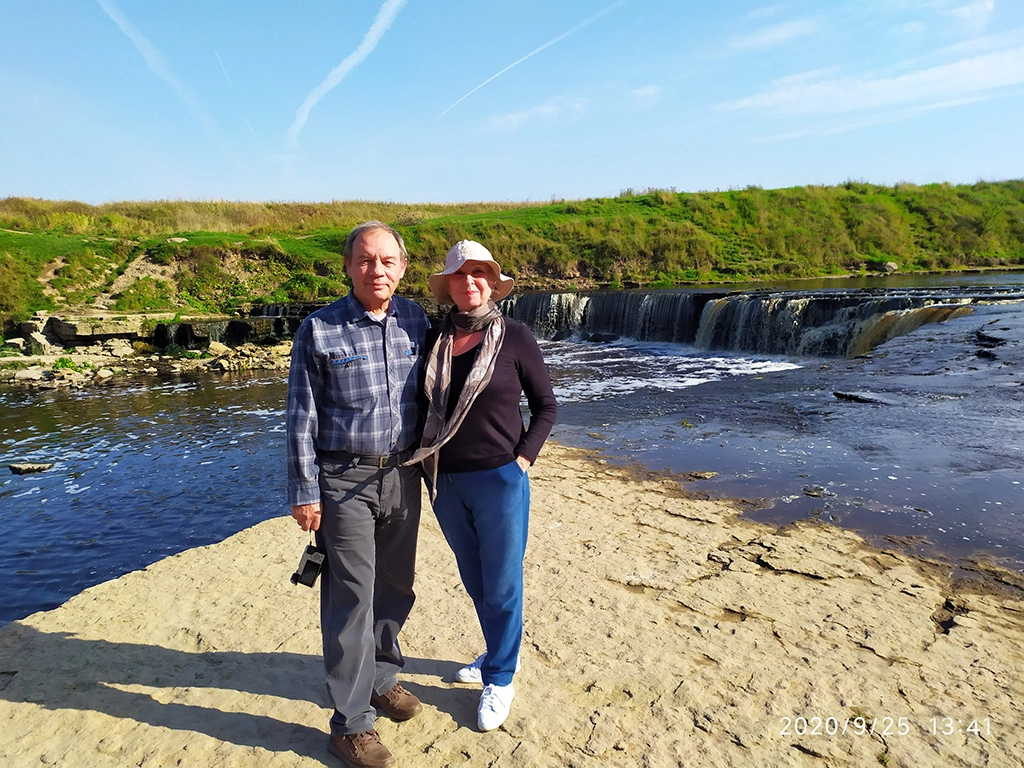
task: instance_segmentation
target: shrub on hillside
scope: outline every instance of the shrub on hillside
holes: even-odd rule
[[[152,310],[164,310],[173,308],[174,304],[172,300],[170,284],[166,281],[143,276],[129,287],[113,296],[114,302],[113,307],[116,311],[133,312]]]
[[[67,211],[65,212],[55,212],[47,215],[47,229],[53,232],[78,235],[90,233],[92,226],[92,220],[89,216],[84,214]]]

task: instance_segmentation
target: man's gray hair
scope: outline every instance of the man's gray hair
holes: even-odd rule
[[[407,250],[403,239],[397,230],[378,220],[371,220],[360,224],[351,230],[346,240],[343,251],[344,260],[347,264],[350,261],[354,244],[358,238],[367,232],[375,230],[382,230],[390,233],[395,239],[399,246],[402,260],[407,262]]]

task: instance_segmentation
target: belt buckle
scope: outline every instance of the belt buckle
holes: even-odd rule
[[[378,456],[377,461],[378,469],[382,470],[388,468],[391,456]]]

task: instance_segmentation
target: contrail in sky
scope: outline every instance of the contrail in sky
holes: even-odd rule
[[[237,102],[241,105],[241,102],[233,86],[232,82],[220,57],[218,52],[214,48],[214,52],[222,71]],[[251,124],[243,109],[241,110],[244,119],[248,126],[254,140],[258,140]]]
[[[625,3],[628,0],[619,0],[611,5],[560,35],[542,45],[498,72],[472,89],[438,115],[437,120],[466,98],[501,75],[540,52],[564,39],[601,18]]]
[[[151,71],[168,84],[182,100],[204,128],[213,135],[217,135],[216,124],[201,108],[189,89],[172,74],[165,60],[150,42],[124,15],[117,5],[111,0],[96,0],[100,7],[130,40],[142,55]]]
[[[295,149],[297,145],[297,138],[306,121],[311,110],[321,98],[340,83],[350,71],[367,58],[396,19],[406,0],[386,0],[379,10],[377,16],[358,47],[339,65],[329,73],[326,79],[309,94],[297,111],[295,119],[288,132],[288,141],[290,148]]]

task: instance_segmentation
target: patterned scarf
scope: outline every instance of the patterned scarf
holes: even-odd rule
[[[456,433],[477,396],[487,387],[493,373],[496,359],[503,343],[505,325],[502,313],[492,301],[483,306],[467,312],[452,311],[443,323],[439,338],[426,359],[425,391],[428,399],[428,412],[420,447],[404,465],[422,462],[424,472],[429,481],[431,501],[436,497],[438,452]],[[450,419],[445,420],[451,386],[452,353],[456,329],[471,332],[484,330],[484,335],[477,354]]]

